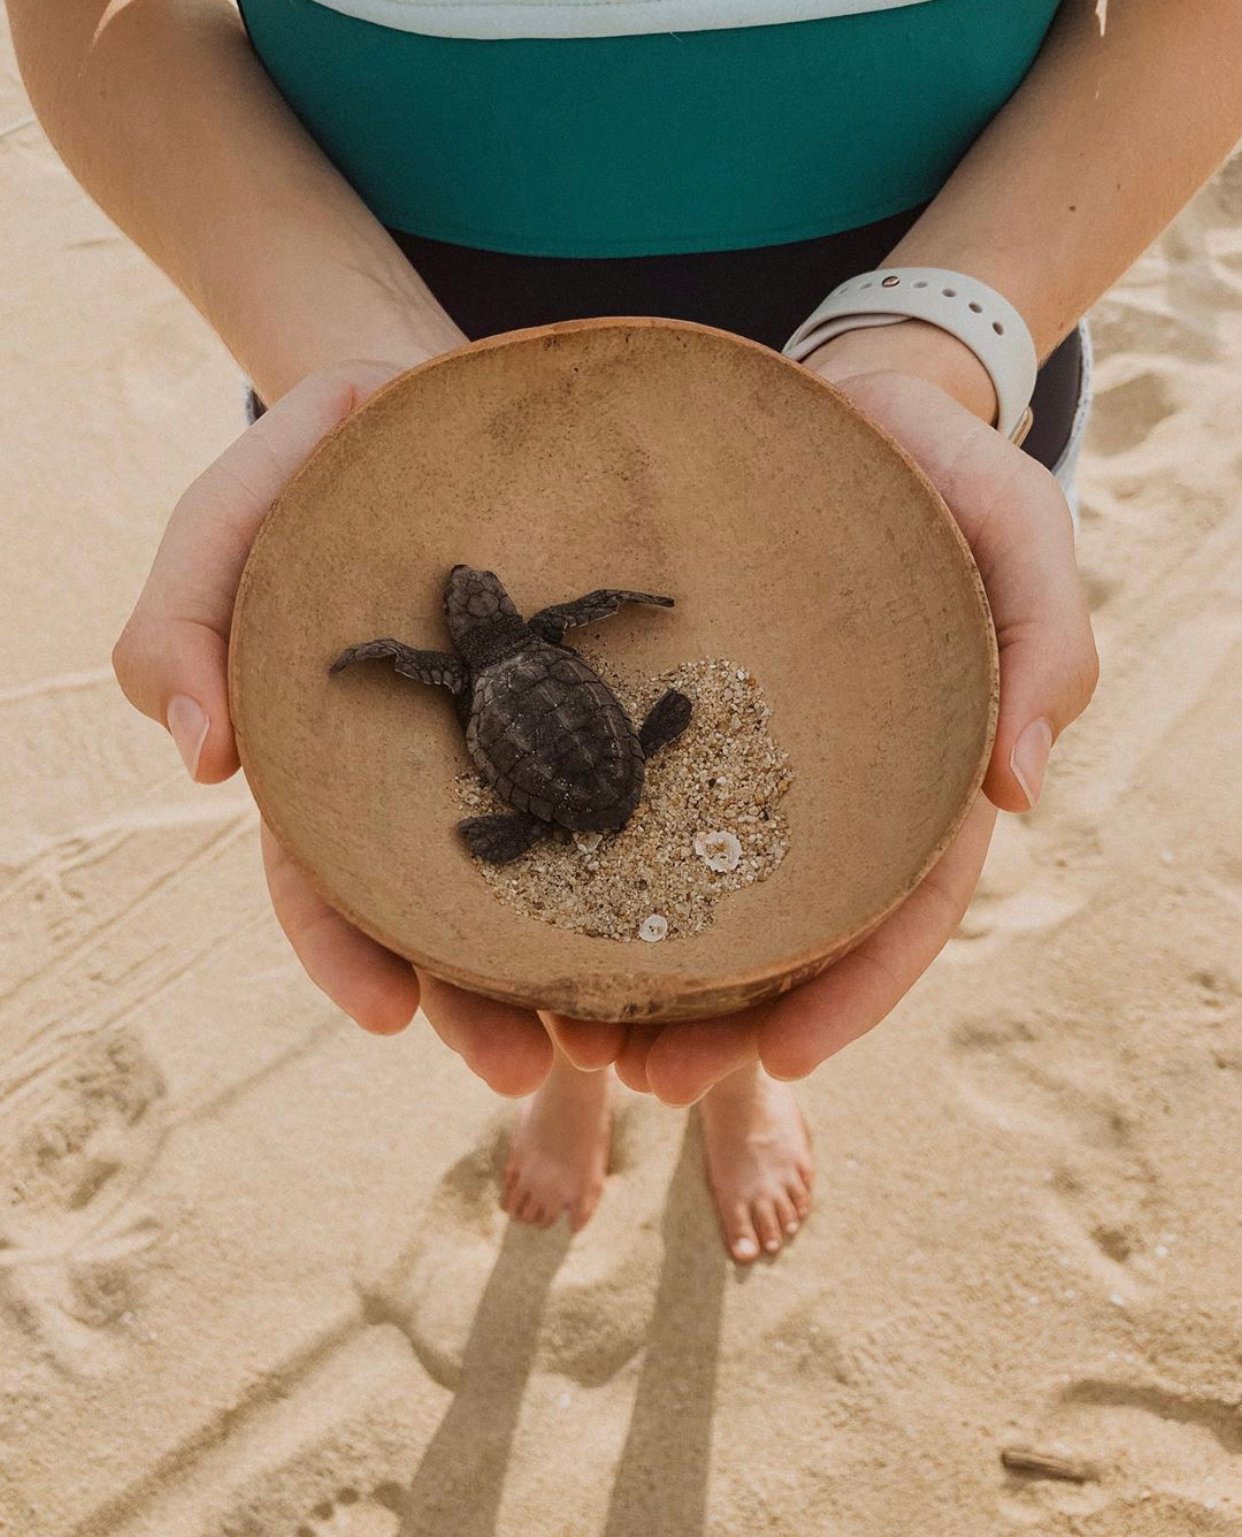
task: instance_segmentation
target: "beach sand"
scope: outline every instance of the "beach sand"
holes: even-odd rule
[[[1104,666],[1096,703],[1060,745],[1039,811],[1003,821],[978,897],[946,954],[886,1024],[803,1086],[820,1169],[814,1219],[779,1261],[737,1273],[719,1248],[694,1119],[623,1094],[610,1182],[595,1221],[577,1240],[510,1226],[497,1209],[497,1158],[513,1109],[471,1076],[421,1021],[396,1040],[365,1037],[303,979],[268,908],[245,785],[192,788],[168,737],[124,704],[107,662],[176,496],[243,427],[239,372],[186,303],[76,188],[31,118],[7,50],[0,58],[0,256],[5,548],[0,733],[0,1531],[25,1537],[808,1537],[1184,1537],[1242,1533],[1242,1020],[1239,1008],[1239,615],[1242,611],[1242,160],[1226,168],[1093,313],[1100,389],[1081,476],[1081,550]],[[1083,1484],[1005,1470],[1000,1454],[1017,1445],[1089,1465]]]

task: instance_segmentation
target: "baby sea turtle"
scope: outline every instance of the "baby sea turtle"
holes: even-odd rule
[[[686,730],[692,705],[685,695],[670,689],[656,702],[637,732],[606,683],[562,640],[566,629],[603,620],[628,601],[672,608],[674,599],[624,590],[597,589],[572,602],[549,606],[523,620],[495,573],[454,565],[445,592],[445,614],[456,654],[417,650],[388,637],[349,647],[330,665],[333,674],[361,660],[392,658],[396,672],[419,681],[448,688],[454,696],[471,759],[485,781],[514,809],[513,813],[468,818],[457,825],[472,853],[486,861],[499,864],[516,858],[557,825],[575,832],[609,833],[623,828],[640,800],[646,758]]]

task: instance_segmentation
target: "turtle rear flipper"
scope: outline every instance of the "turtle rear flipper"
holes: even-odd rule
[[[654,752],[676,740],[685,730],[689,723],[692,708],[690,698],[671,688],[654,705],[643,722],[639,732],[639,741],[645,758],[649,758]]]
[[[537,817],[524,813],[486,815],[465,819],[456,825],[473,855],[488,863],[505,863],[517,858],[549,832],[549,824]]]

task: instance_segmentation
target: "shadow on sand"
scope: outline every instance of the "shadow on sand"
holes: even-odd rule
[[[607,1513],[604,1537],[651,1537],[655,1532],[700,1537],[704,1531],[719,1330],[728,1264],[720,1249],[716,1223],[702,1179],[702,1150],[697,1117],[688,1122],[663,1217],[664,1259],[627,1439],[621,1455]],[[552,1234],[535,1232],[511,1222],[476,1314],[463,1357],[461,1385],[407,1489],[387,1488],[385,1502],[401,1516],[400,1537],[494,1537],[511,1445],[536,1352],[547,1294],[571,1242],[563,1223]]]

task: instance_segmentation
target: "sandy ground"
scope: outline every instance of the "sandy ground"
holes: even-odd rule
[[[1082,476],[1082,548],[1105,674],[1089,718],[1065,741],[1038,813],[1006,822],[962,933],[896,1016],[804,1087],[821,1168],[819,1210],[788,1256],[743,1276],[719,1252],[693,1122],[644,1099],[624,1101],[610,1185],[595,1223],[577,1241],[510,1228],[497,1210],[495,1157],[509,1114],[420,1024],[394,1042],[363,1037],[302,979],[267,908],[245,788],[192,789],[167,738],[124,706],[107,659],[178,491],[242,428],[237,371],[184,302],[79,192],[43,141],[5,53],[0,59],[0,266],[5,530],[0,799],[0,1531],[30,1537],[671,1537],[763,1533],[844,1537],[1175,1537],[1242,1532],[1242,1021],[1239,1017],[1239,600],[1242,595],[1242,162],[1218,177],[1094,313],[1100,393]],[[1093,1463],[1084,1485],[1006,1473],[999,1453],[1019,1443]]]

